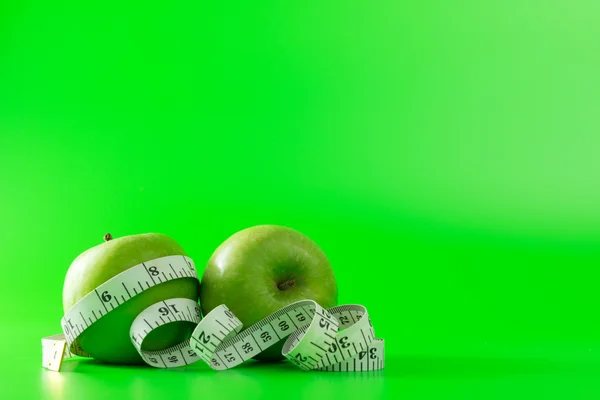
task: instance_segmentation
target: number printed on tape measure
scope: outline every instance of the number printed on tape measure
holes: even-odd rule
[[[375,338],[374,330],[366,309],[360,305],[346,305],[325,309],[309,298],[286,306],[247,328],[242,330],[243,324],[226,305],[220,305],[202,318],[197,301],[183,298],[172,298],[153,304],[138,315],[130,327],[130,340],[146,363],[157,368],[171,368],[184,366],[202,360],[215,370],[223,370],[232,368],[254,357],[284,338],[283,354],[290,362],[304,370],[339,371],[372,371],[384,368],[384,340]],[[89,293],[69,309],[61,321],[63,334],[42,339],[43,349],[43,367],[59,371],[63,359],[79,356],[90,357],[79,344],[78,337],[94,323],[142,292],[167,281],[186,278],[199,279],[192,259],[185,256],[167,256],[136,265],[117,275]],[[142,349],[143,342],[152,331],[166,324],[184,320],[197,325],[189,339],[170,348],[158,351],[147,351]]]

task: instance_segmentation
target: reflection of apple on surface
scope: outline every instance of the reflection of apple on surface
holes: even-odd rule
[[[149,233],[122,237],[113,240],[109,233],[105,237],[105,242],[86,251],[77,257],[70,266],[65,279],[63,290],[63,306],[65,312],[80,299],[106,281],[133,266],[157,258],[173,255],[187,255],[182,247],[172,239],[162,234]],[[191,278],[183,278],[162,283],[139,294],[107,314],[83,332],[79,337],[82,349],[98,360],[111,363],[124,364],[144,363],[130,340],[129,330],[135,318],[145,309],[156,302],[177,297],[198,300],[198,281]],[[193,328],[193,324],[182,322],[174,322],[163,326],[151,332],[144,342],[143,348],[149,350],[160,350],[179,343],[188,338]]]
[[[335,307],[337,300],[337,287],[332,268],[326,256],[316,243],[304,235],[292,229],[280,226],[268,225],[260,225],[242,230],[229,238],[216,249],[209,261],[202,278],[200,290],[200,302],[204,316],[220,304],[225,304],[243,323],[247,327],[285,306],[300,300],[311,299],[326,308]],[[282,359],[282,340],[256,357],[257,359],[270,361]]]

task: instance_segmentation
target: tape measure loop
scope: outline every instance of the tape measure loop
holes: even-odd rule
[[[184,298],[172,298],[152,304],[136,317],[130,328],[130,338],[135,348],[147,364],[159,368],[171,368],[185,366],[203,359],[213,370],[225,370],[236,366],[255,356],[286,337],[282,354],[293,364],[304,370],[339,371],[370,371],[384,368],[384,340],[375,338],[374,330],[365,307],[355,304],[337,306],[327,310],[313,300],[307,299],[290,304],[245,329],[239,319],[224,305],[220,305],[202,318],[197,301]],[[113,310],[121,306],[129,299],[158,284],[175,279],[188,278],[199,279],[192,260],[185,256],[167,256],[134,266],[109,280],[84,297],[68,310],[61,322],[64,334],[42,339],[43,351],[43,367],[59,371],[63,359],[79,356],[90,357],[79,345],[78,338],[88,327]],[[149,351],[143,349],[143,342],[152,331],[168,324],[185,321],[196,325],[191,337],[186,341],[163,350]]]

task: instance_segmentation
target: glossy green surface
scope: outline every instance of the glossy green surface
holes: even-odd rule
[[[600,337],[598,286],[600,282],[600,135],[600,4],[596,1],[397,1],[211,2],[71,1],[9,0],[0,3],[0,295],[0,342],[2,346],[0,397],[34,399],[201,398],[309,398],[338,393],[350,398],[456,399],[595,399],[599,397]],[[69,363],[69,370],[57,375],[41,369],[40,337],[60,332],[62,282],[69,263],[108,231],[116,236],[158,231],[173,237],[199,265],[199,273],[216,247],[234,232],[249,226],[266,223],[292,226],[315,240],[330,258],[339,284],[339,303],[362,303],[369,309],[377,335],[387,340],[387,370],[376,375],[300,373],[287,366],[249,366],[217,374],[200,365],[181,371],[107,367],[89,363]]]

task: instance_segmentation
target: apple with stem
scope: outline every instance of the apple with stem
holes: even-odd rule
[[[206,267],[200,284],[200,304],[204,316],[220,304],[225,304],[243,323],[247,327],[285,306],[300,300],[311,299],[327,309],[336,305],[338,293],[335,277],[331,266],[325,254],[314,241],[297,231],[287,227],[272,225],[261,225],[245,229],[232,235],[215,250]],[[260,360],[275,361],[283,358],[281,352],[285,338],[255,357]]]
[[[165,235],[152,233],[121,237],[113,240],[112,235],[105,235],[105,242],[85,251],[74,260],[67,272],[63,288],[63,306],[65,312],[83,297],[111,278],[133,266],[154,259],[174,255],[186,255],[185,251],[177,242]],[[140,364],[144,362],[131,342],[129,330],[137,315],[154,303],[176,297],[198,300],[198,280],[191,278],[181,278],[162,283],[146,290],[135,296],[101,318],[82,333],[79,337],[80,347],[94,358],[104,362],[118,364]],[[192,323],[179,321],[164,325],[149,334],[143,344],[144,350],[160,350],[178,344],[189,337],[194,327]]]

